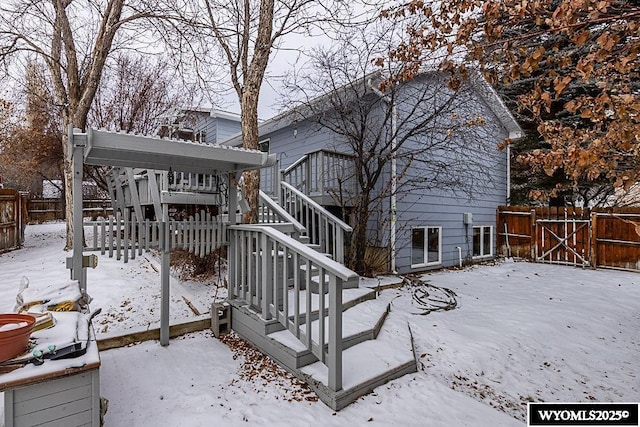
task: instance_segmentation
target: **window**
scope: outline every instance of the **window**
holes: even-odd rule
[[[412,229],[411,262],[412,269],[413,268],[441,263],[441,227],[417,227]]]
[[[493,226],[473,226],[473,257],[487,257],[493,255]]]
[[[270,148],[270,139],[266,139],[259,141],[258,146],[259,151],[265,152],[269,152]]]

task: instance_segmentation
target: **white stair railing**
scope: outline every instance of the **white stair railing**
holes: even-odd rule
[[[297,238],[301,235],[306,235],[306,228],[274,200],[261,190],[259,192],[258,223],[262,224],[277,223],[288,223],[292,225],[295,231],[292,237]]]
[[[275,319],[298,338],[318,359],[328,367],[328,387],[335,392],[342,388],[342,289],[345,282],[358,280],[358,275],[344,266],[271,227],[256,225],[238,225],[229,227],[230,241],[229,256],[229,297],[244,302],[260,312],[264,320]],[[317,314],[317,329],[312,330],[312,323]],[[315,294],[310,291],[317,283],[319,293]],[[312,271],[317,271],[318,275],[314,277]]]
[[[281,195],[282,205],[288,213],[306,228],[306,235],[308,236],[310,244],[318,246],[320,252],[330,254],[333,259],[340,263],[344,263],[344,249],[346,238],[354,229],[332,214],[316,202],[287,182],[282,181],[281,185],[282,197]]]

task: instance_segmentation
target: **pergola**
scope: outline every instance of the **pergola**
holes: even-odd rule
[[[73,255],[69,263],[71,267],[71,279],[79,281],[82,292],[86,292],[86,268],[91,265],[90,257],[83,255],[83,195],[82,191],[83,165],[114,166],[191,173],[227,175],[230,185],[241,171],[257,169],[274,165],[276,160],[275,155],[257,151],[218,145],[208,145],[186,141],[170,140],[155,137],[88,129],[86,133],[69,127],[68,132],[69,151],[73,166],[73,226],[74,230]],[[168,203],[162,203],[162,212],[156,212],[157,217],[162,215],[161,248],[162,255],[161,270],[161,316],[160,343],[164,346],[169,345],[169,292],[170,244],[167,237],[169,232]],[[229,220],[232,225],[236,222],[237,192],[232,190],[234,186],[228,185]]]

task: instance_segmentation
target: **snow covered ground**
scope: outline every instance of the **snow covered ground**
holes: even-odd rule
[[[153,341],[101,353],[101,394],[109,400],[106,426],[200,426],[223,420],[228,425],[347,425],[514,426],[523,424],[527,401],[565,401],[640,402],[640,274],[608,270],[585,270],[568,267],[505,261],[496,265],[479,266],[459,271],[434,272],[423,277],[430,284],[452,289],[457,295],[458,307],[454,310],[423,315],[412,297],[415,287],[386,290],[382,295],[393,300],[392,313],[410,324],[421,365],[419,372],[390,382],[336,414],[317,400],[302,384],[231,338],[228,346],[205,331],[174,339],[167,348]],[[100,255],[98,269],[88,271],[88,291],[94,299],[91,307],[104,309],[94,322],[98,335],[147,325],[159,321],[160,287],[157,260],[148,253],[126,263]],[[65,269],[64,224],[58,223],[28,226],[24,249],[0,255],[0,312],[12,312],[22,275],[32,283],[67,282],[70,273]],[[184,282],[172,277],[171,315],[175,320],[195,316],[184,300],[189,300],[198,310],[205,311],[214,298],[223,299],[226,291],[214,283]]]

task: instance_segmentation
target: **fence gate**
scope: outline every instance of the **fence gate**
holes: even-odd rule
[[[564,218],[540,218],[536,219],[536,261],[541,262],[574,265],[579,266],[590,266],[591,232],[591,222],[589,218],[583,218],[569,217],[565,211]]]

